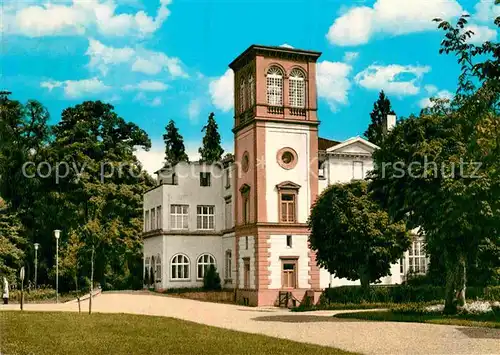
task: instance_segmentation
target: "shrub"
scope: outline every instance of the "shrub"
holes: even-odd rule
[[[210,265],[206,271],[204,275],[203,282],[203,288],[206,290],[220,290],[222,289],[221,284],[221,280],[219,274],[216,269],[214,265]]]

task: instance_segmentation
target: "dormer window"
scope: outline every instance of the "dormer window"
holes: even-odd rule
[[[268,69],[266,81],[267,85],[267,104],[271,106],[283,106],[283,73],[281,69],[277,66],[273,66]]]
[[[305,76],[302,71],[297,69],[293,69],[290,74],[289,81],[289,98],[290,106],[296,108],[305,108]]]

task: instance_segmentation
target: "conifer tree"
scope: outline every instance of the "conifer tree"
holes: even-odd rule
[[[395,114],[391,107],[391,104],[389,99],[382,90],[379,94],[378,100],[374,103],[374,107],[372,112],[370,113],[371,121],[364,135],[371,143],[378,145],[382,144],[383,130],[383,119],[388,115],[393,115]]]
[[[202,146],[199,150],[201,157],[201,161],[209,164],[220,161],[224,151],[221,145],[221,139],[220,135],[218,131],[218,126],[216,122],[214,116],[213,111],[209,116],[208,120],[207,125],[203,127],[202,132],[205,132],[205,137],[204,135]]]
[[[168,124],[165,128],[166,132],[163,137],[165,144],[165,159],[166,163],[172,166],[182,161],[188,162],[189,160],[188,156],[185,151],[185,148],[182,135],[180,133],[173,120],[170,120]]]

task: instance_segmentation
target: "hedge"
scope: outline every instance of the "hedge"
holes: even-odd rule
[[[439,286],[421,285],[423,286],[400,285],[390,285],[386,286],[372,286],[366,294],[360,286],[344,286],[325,289],[320,298],[320,304],[327,305],[333,303],[392,303],[427,302],[443,300],[445,297],[445,288]],[[484,288],[472,287],[466,288],[466,297],[469,299],[478,299],[494,301],[500,300],[500,286],[492,286]]]

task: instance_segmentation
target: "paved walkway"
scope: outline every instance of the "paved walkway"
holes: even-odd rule
[[[339,348],[366,354],[475,354],[500,354],[500,330],[428,324],[387,322],[365,322],[332,318],[333,314],[347,311],[323,311],[299,313],[293,313],[283,309],[269,308],[252,308],[233,305],[209,303],[164,296],[139,293],[103,293],[93,299],[93,311],[105,313],[127,313],[173,317],[208,325],[251,333],[257,333],[275,337]],[[65,304],[25,304],[25,310],[42,311],[79,311],[76,303]],[[0,306],[0,309],[19,309],[19,305]],[[88,301],[83,301],[81,311],[88,311]]]

